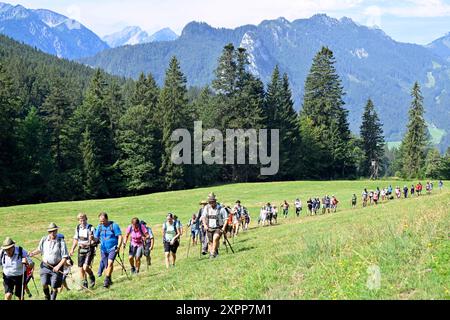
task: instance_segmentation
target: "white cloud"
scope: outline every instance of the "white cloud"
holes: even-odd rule
[[[380,7],[376,6],[369,6],[364,10],[363,14],[367,17],[366,20],[366,25],[371,26],[376,26],[381,27],[381,17],[383,13],[382,9]]]

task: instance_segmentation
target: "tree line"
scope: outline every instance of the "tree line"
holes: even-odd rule
[[[51,72],[10,67],[12,60],[0,59],[0,204],[9,204],[116,197],[234,182],[310,179],[351,179],[370,176],[372,161],[380,165],[380,176],[386,174],[413,177],[449,178],[450,152],[443,156],[429,146],[424,114],[423,99],[417,82],[413,87],[407,132],[400,149],[392,151],[386,148],[381,124],[372,101],[368,99],[364,112],[359,137],[350,132],[344,100],[345,92],[335,68],[335,59],[331,50],[325,46],[316,54],[306,81],[303,104],[300,113],[295,111],[288,75],[276,66],[267,87],[259,78],[248,71],[249,62],[246,50],[229,44],[223,48],[211,85],[203,88],[187,88],[187,82],[176,57],[172,58],[165,74],[164,83],[160,88],[151,74],[143,74],[135,81],[112,77],[100,70],[83,70],[83,77],[71,77],[62,71],[78,68],[70,64]],[[171,160],[171,152],[177,142],[170,141],[174,129],[185,128],[193,133],[194,121],[202,121],[204,129],[214,128],[223,132],[227,129],[280,129],[280,172],[275,176],[260,176],[259,165],[174,165]],[[33,76],[42,80],[33,79],[31,87],[24,84],[26,79]],[[44,92],[39,87],[39,83],[48,83]],[[39,101],[31,101],[30,96],[39,96]],[[36,55],[35,60],[45,59],[43,55]]]

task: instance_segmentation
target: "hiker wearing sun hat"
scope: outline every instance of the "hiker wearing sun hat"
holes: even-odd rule
[[[224,234],[227,223],[228,214],[225,208],[219,205],[216,198],[215,194],[211,193],[208,197],[208,205],[205,206],[202,216],[203,220],[203,225],[207,232],[208,240],[210,247],[210,258],[216,258],[218,254],[219,245],[221,236]]]
[[[32,263],[31,259],[30,259],[26,250],[21,247],[17,246],[11,238],[7,237],[3,242],[0,253],[0,265],[3,270],[3,283],[5,291],[5,300],[12,300],[13,293],[16,296],[23,301],[24,283],[24,274],[26,271],[26,266]]]
[[[46,300],[56,300],[58,289],[62,286],[63,278],[63,268],[66,262],[69,257],[69,253],[65,241],[63,237],[58,235],[58,231],[59,227],[53,222],[49,224],[47,229],[48,235],[42,238],[37,249],[30,253],[30,256],[34,256],[38,254],[42,254],[42,258],[40,274],[41,282]]]

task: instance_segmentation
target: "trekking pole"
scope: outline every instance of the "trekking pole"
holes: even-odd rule
[[[122,268],[122,271],[124,271],[126,275],[127,279],[131,279],[130,278],[125,267],[123,263],[123,261],[120,256],[120,254],[119,254],[115,257],[118,257],[120,261],[117,261]]]
[[[24,296],[25,280],[25,264],[22,264],[22,281],[21,285],[22,283],[21,294],[21,299],[22,301],[24,300]]]
[[[52,272],[55,266],[53,266],[43,261],[35,256],[32,257],[34,258],[42,263],[47,266],[52,268]],[[75,281],[74,281],[78,286],[80,288],[83,290],[85,290],[93,294],[96,294],[91,290],[82,286]],[[63,275],[65,274],[62,271],[58,270],[57,272]],[[33,283],[34,281],[34,276],[33,278]]]
[[[188,242],[188,247],[187,254],[186,258],[188,258],[190,249],[191,240],[192,240],[190,236],[187,238],[189,239]],[[190,227],[189,225],[188,230],[192,228]]]
[[[37,293],[38,298],[39,296],[39,292],[37,286],[35,282],[34,276],[31,276],[31,278],[33,281],[33,283]]]
[[[234,253],[235,253],[228,239],[224,233],[224,235],[225,239],[228,244],[230,248],[234,255]]]

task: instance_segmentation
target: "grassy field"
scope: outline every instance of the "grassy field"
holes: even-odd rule
[[[102,288],[100,278],[93,293],[81,292],[69,281],[73,290],[60,295],[59,299],[324,299],[450,299],[450,199],[449,182],[444,182],[447,189],[439,193],[436,181],[433,194],[411,199],[394,200],[367,208],[361,208],[360,195],[364,187],[371,188],[411,184],[404,181],[362,181],[304,182],[238,184],[202,189],[162,193],[129,198],[46,204],[0,208],[0,238],[10,236],[27,249],[34,249],[51,221],[57,222],[66,238],[73,237],[77,212],[86,212],[96,226],[98,212],[106,211],[124,230],[134,216],[144,219],[152,226],[156,238],[155,249],[152,254],[153,265],[131,280],[121,275],[118,265],[113,276],[114,284],[109,291]],[[199,247],[190,249],[190,256],[186,258],[188,243],[186,237],[182,239],[176,267],[165,270],[161,237],[161,226],[167,212],[175,212],[185,225],[192,214],[197,211],[199,201],[205,198],[210,191],[214,191],[221,202],[232,205],[239,198],[249,209],[252,217],[251,230],[238,236],[233,245],[236,254],[227,253],[223,247],[218,258],[213,261],[199,256]],[[278,226],[256,227],[258,208],[268,201],[278,205],[285,199],[293,205],[294,198],[301,197],[305,207],[307,198],[335,194],[341,203],[337,213],[307,217],[304,210],[301,218],[295,218],[293,209],[288,219],[279,218]],[[353,193],[358,195],[358,209],[351,209],[350,200]],[[96,257],[95,270],[99,264]],[[380,278],[373,277],[379,272]]]

